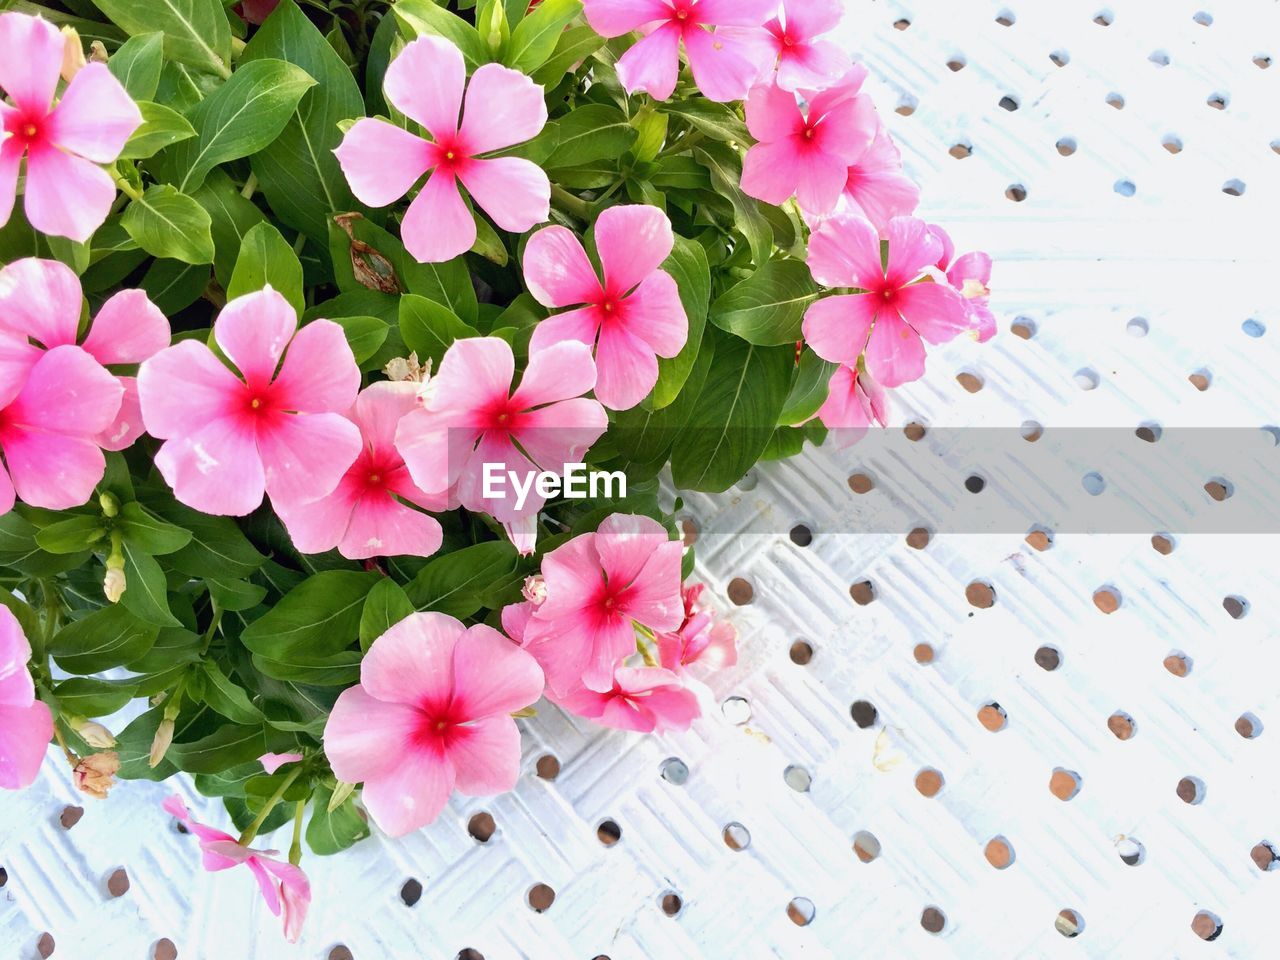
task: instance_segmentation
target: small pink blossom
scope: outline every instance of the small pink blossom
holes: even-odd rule
[[[649,517],[616,513],[602,521],[596,532],[580,535],[546,554],[541,565],[547,593],[522,632],[523,643],[541,664],[550,688],[564,695],[580,683],[593,691],[610,691],[614,682],[614,670],[625,657],[636,652],[636,623],[657,634],[678,629],[684,618],[680,591],[682,544],[669,539],[664,527]]]
[[[213,338],[238,372],[228,369],[204,343],[189,339],[161,351],[142,364],[138,379],[143,419],[149,433],[166,441],[156,455],[156,464],[178,500],[202,512],[217,515],[246,515],[259,506],[266,491],[279,506],[317,499],[332,492],[361,451],[360,429],[342,415],[356,399],[361,375],[341,327],[328,320],[314,320],[298,331],[296,312],[284,297],[270,287],[231,300],[215,320]]]
[[[373,384],[360,393],[347,417],[359,427],[363,441],[359,454],[333,492],[309,503],[277,503],[277,510],[299,552],[320,553],[337,547],[342,556],[352,559],[399,555],[431,556],[442,544],[442,530],[438,520],[407,505],[402,500],[430,511],[444,510],[449,499],[443,494],[430,494],[415,486],[394,441],[399,419],[417,407],[417,384],[385,381]]]
[[[750,45],[752,61],[764,65],[758,79],[768,81],[776,73],[777,86],[789,91],[804,89],[820,90],[839,80],[851,67],[849,56],[835,41],[819,39],[839,25],[846,5],[844,0],[782,0],[780,12],[763,25],[763,29],[727,28],[718,32],[718,36],[740,38]]]
[[[49,707],[35,697],[35,687],[27,666],[31,656],[31,648],[17,618],[6,606],[0,605],[0,789],[24,789],[35,780],[53,734],[53,719]]]
[[[268,775],[272,775],[282,766],[291,763],[303,760],[303,755],[299,753],[268,753],[259,758],[259,760]]]
[[[884,238],[889,221],[898,216],[909,216],[914,213],[919,201],[919,186],[903,172],[900,152],[881,123],[871,144],[861,157],[849,166],[837,213],[863,217],[871,222]]]
[[[624,667],[616,668],[609,689],[597,692],[581,685],[563,696],[556,697],[549,694],[548,698],[566,711],[595,721],[608,727],[645,733],[654,732],[662,733],[684,731],[701,712],[695,694],[681,684],[679,677],[670,670],[650,667]]]
[[[887,421],[887,392],[865,373],[852,366],[840,365],[830,378],[827,397],[815,416],[830,430],[837,431],[837,443],[846,446],[862,438],[871,426],[884,426]]]
[[[300,867],[278,859],[278,852],[273,850],[258,850],[241,845],[232,835],[204,825],[192,818],[180,796],[171,795],[162,802],[165,811],[180,821],[198,838],[205,870],[215,873],[243,863],[251,871],[272,914],[283,919],[285,937],[291,943],[297,943],[312,899],[309,879]]]
[[[724,669],[737,663],[737,629],[728,621],[717,619],[713,610],[699,608],[698,602],[705,585],[697,584],[682,589],[684,608],[684,621],[677,631],[658,635],[656,639],[661,667],[678,674],[697,662],[712,670]]]
[[[534,658],[490,627],[480,624],[467,628],[455,618],[438,613],[414,613],[375,640],[361,664],[361,681],[339,695],[324,729],[324,748],[336,777],[348,783],[363,783],[363,802],[374,821],[388,834],[399,837],[434,821],[455,789],[469,796],[488,796],[512,790],[518,777],[521,753],[519,729],[510,714],[538,701],[543,689],[543,675]]]
[[[584,10],[588,23],[598,33],[609,39],[640,30],[647,35],[626,51],[617,63],[617,75],[628,95],[643,90],[659,101],[672,97],[679,73],[679,55],[682,44],[696,83],[707,99],[724,102],[742,99],[761,68],[749,43],[717,27],[758,27],[778,10],[778,0],[584,0]]]
[[[455,489],[462,507],[488,512],[502,524],[537,514],[546,499],[533,487],[520,510],[507,473],[514,473],[522,485],[542,471],[563,474],[566,463],[578,463],[607,427],[607,416],[599,401],[581,396],[595,385],[596,373],[589,347],[574,341],[559,343],[532,353],[518,388],[513,391],[514,357],[510,344],[498,337],[459,339],[446,351],[437,373],[425,387],[421,407],[402,418],[394,440],[418,488],[429,492]],[[494,464],[504,482],[501,496],[484,496],[484,464]]]
[[[432,135],[429,141],[384,120],[365,118],[355,122],[335,152],[354,195],[369,206],[385,206],[405,196],[426,172],[431,174],[403,217],[402,234],[406,248],[419,262],[443,262],[465,253],[476,241],[476,224],[457,185],[460,180],[476,203],[504,230],[523,233],[549,217],[550,184],[546,174],[534,162],[518,157],[484,158],[487,154],[527,141],[540,133],[548,119],[542,88],[520,72],[492,63],[477,68],[463,96],[466,68],[460,50],[446,39],[427,35],[409,43],[388,67],[383,85],[388,101]]]
[[[931,225],[930,232],[943,244],[943,252],[937,263],[938,269],[946,272],[946,280],[964,299],[971,328],[968,334],[979,343],[987,342],[997,331],[996,321],[989,305],[990,290],[989,288],[992,262],[989,255],[983,252],[971,252],[954,259],[954,245],[948,233],[941,226]]]
[[[44,19],[19,13],[0,14],[0,87],[14,104],[0,103],[0,227],[7,222],[15,202],[20,163],[26,155],[25,210],[28,221],[39,232],[83,242],[105,221],[116,195],[115,181],[100,165],[114,163],[130,136],[142,122],[140,111],[104,63],[89,63],[78,71],[55,107],[53,103],[63,63],[65,40],[57,28]]]
[[[535,328],[529,347],[531,352],[570,339],[594,346],[597,371],[596,396],[604,406],[618,411],[636,406],[653,388],[658,378],[657,356],[674,357],[685,344],[689,327],[674,279],[660,267],[675,245],[670,222],[663,210],[647,205],[614,206],[601,213],[595,225],[595,239],[604,279],[601,283],[576,235],[562,226],[551,226],[537,232],[529,239],[524,256],[525,279],[534,298],[547,307],[584,306],[544,319]]]
[[[941,256],[942,246],[923,221],[913,218],[894,218],[888,225],[888,267],[881,267],[880,238],[872,224],[857,217],[835,217],[824,222],[811,236],[808,262],[815,281],[827,287],[856,287],[866,292],[822,298],[808,308],[801,328],[805,339],[820,358],[853,367],[864,352],[867,373],[883,387],[895,387],[923,376],[926,352],[921,337],[933,344],[945,343],[970,327],[963,299],[948,284],[920,280]]]
[[[840,83],[816,93],[805,92],[807,112],[802,111],[794,94],[770,83],[754,87],[744,107],[749,131],[759,142],[748,149],[744,162],[741,186],[744,193],[778,206],[794,195],[803,211],[812,216],[822,216],[833,212],[847,183],[848,169],[862,157],[873,142],[879,122],[871,98],[859,91],[867,70],[858,65]]]
[[[0,328],[48,349],[77,343],[83,298],[80,280],[70,268],[58,261],[28,258],[11,262],[0,270]],[[102,365],[137,365],[169,345],[171,334],[169,322],[142,290],[123,290],[110,297],[100,308],[80,346]],[[144,431],[135,377],[119,376],[123,393],[116,419],[94,439],[104,449],[116,451],[130,447]]]

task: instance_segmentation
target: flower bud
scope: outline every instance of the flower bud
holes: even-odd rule
[[[119,504],[117,499],[110,493],[104,492],[99,497],[99,505],[103,515],[109,518],[117,516],[119,509]]]
[[[61,72],[62,78],[69,83],[86,64],[86,60],[80,38],[77,31],[72,26],[63,26],[61,32],[64,39],[64,45]]]
[[[541,574],[526,577],[522,590],[522,596],[536,607],[540,605],[547,599],[547,587],[544,579]]]
[[[172,742],[175,730],[174,719],[164,718],[159,725],[152,744],[149,756],[149,766],[154,769],[162,762]]]
[[[118,603],[127,588],[126,579],[123,570],[109,567],[106,572],[103,583],[104,595],[109,602]]]
[[[103,751],[80,759],[73,770],[73,782],[78,790],[97,799],[106,799],[108,792],[114,784],[114,778],[120,767],[120,763],[117,753],[113,751]]]
[[[116,740],[110,731],[100,723],[85,719],[70,721],[71,727],[88,745],[97,749],[108,749],[116,746]]]

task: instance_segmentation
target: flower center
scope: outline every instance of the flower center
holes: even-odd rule
[[[795,42],[794,39],[787,35],[783,35],[783,44],[787,47],[793,47]]]
[[[250,408],[256,410],[262,407],[262,400],[256,397],[250,400]]]
[[[381,474],[377,472],[371,472],[367,478],[367,483],[372,486],[376,486],[381,484],[383,479]]]
[[[972,278],[964,279],[961,292],[962,296],[968,299],[973,299],[988,296],[990,291],[987,287],[978,280]]]
[[[33,139],[38,135],[39,129],[37,125],[33,123],[27,123],[23,129],[23,135],[28,139]]]

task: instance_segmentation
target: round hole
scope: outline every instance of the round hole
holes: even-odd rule
[[[1093,19],[1094,23],[1100,26],[1107,27],[1114,21],[1114,15],[1108,10],[1102,10]]]
[[[989,701],[977,710],[978,721],[984,728],[991,732],[1000,732],[1007,724],[1007,713],[996,701]]]
[[[554,755],[548,754],[543,754],[536,762],[535,767],[537,776],[543,780],[554,781],[559,775],[561,768],[560,762]]]
[[[1260,69],[1267,69],[1271,66],[1272,58],[1265,54],[1259,54],[1253,57],[1253,63]]]
[[[469,819],[467,829],[470,836],[477,842],[482,844],[487,843],[496,831],[496,824],[492,815],[486,812],[481,812],[474,815]]]
[[[850,712],[853,720],[859,728],[866,729],[874,725],[877,721],[878,711],[874,705],[864,700],[857,700],[851,706]]]
[[[1209,911],[1201,910],[1194,915],[1191,924],[1191,930],[1204,941],[1213,941],[1221,935],[1223,928],[1223,924],[1221,920],[1216,914]]]
[[[1074,375],[1074,379],[1077,386],[1086,391],[1096,389],[1100,381],[1099,375],[1093,370],[1089,368],[1080,368]]]
[[[1115,182],[1113,188],[1116,193],[1126,198],[1134,196],[1136,192],[1136,185],[1131,181],[1126,179],[1122,179]]]
[[[927,932],[933,935],[940,935],[946,927],[946,917],[942,910],[935,906],[928,906],[922,912],[920,920],[921,927]]]
[[[529,907],[537,913],[541,914],[551,907],[556,897],[555,889],[544,883],[537,883],[528,890],[526,896],[526,901]]]
[[[1169,54],[1162,50],[1156,50],[1149,55],[1148,60],[1159,67],[1163,67],[1168,66],[1171,61]]]
[[[1158,442],[1162,435],[1162,427],[1155,422],[1147,421],[1138,426],[1135,430],[1135,435],[1140,439],[1148,443],[1154,443]]]
[[[1176,543],[1170,534],[1154,534],[1151,539],[1152,548],[1157,552],[1166,556],[1172,553]]]
[[[1125,741],[1132,739],[1136,732],[1136,723],[1131,715],[1122,711],[1117,711],[1110,716],[1107,721],[1107,727],[1118,740]]]
[[[936,797],[943,787],[945,782],[944,778],[940,771],[930,767],[926,767],[917,772],[915,779],[915,787],[920,794],[927,798]]]
[[[43,932],[38,939],[36,944],[37,952],[41,960],[46,960],[53,955],[56,947],[55,941],[52,935],[47,932]]]
[[[1056,671],[1061,666],[1062,656],[1059,649],[1051,645],[1043,645],[1036,650],[1034,658],[1037,665],[1047,672]]]
[[[795,641],[791,646],[789,654],[792,662],[798,665],[806,665],[811,662],[814,652],[812,645],[805,641]]]
[[[913,115],[918,105],[918,98],[908,94],[903,94],[900,99],[895,111],[898,115],[906,117]]]
[[[477,950],[468,947],[459,951],[455,960],[485,960],[484,955]]]
[[[870,832],[862,830],[854,834],[853,841],[853,850],[858,859],[863,863],[869,863],[878,858],[881,852],[881,845],[878,839]]]
[[[1145,862],[1146,848],[1142,843],[1131,837],[1122,836],[1116,840],[1116,850],[1123,863],[1130,866],[1137,866]]]
[[[729,722],[735,725],[741,725],[747,723],[751,717],[751,709],[747,700],[739,696],[734,696],[726,699],[722,704],[722,713]]]
[[[1091,472],[1082,477],[1082,485],[1087,493],[1093,496],[1099,496],[1105,489],[1106,484],[1102,475],[1096,472]]]
[[[849,592],[852,599],[860,606],[864,606],[868,605],[874,601],[876,596],[874,586],[870,580],[863,580],[851,585]]]
[[[792,543],[800,547],[807,547],[812,543],[813,535],[809,527],[802,525],[797,525],[790,530],[789,537]]]
[[[1255,319],[1248,319],[1242,323],[1242,329],[1245,334],[1252,338],[1260,338],[1265,334],[1266,328],[1263,323]]]
[[[1213,18],[1211,14],[1203,11],[1199,11],[1193,15],[1193,20],[1198,24],[1204,26],[1210,26],[1213,22]]]
[[[951,72],[958,72],[964,68],[967,62],[964,56],[960,55],[955,55],[947,60],[946,65]]]
[[[153,960],[177,960],[178,952],[175,944],[169,938],[162,938],[156,942],[153,951]],[[329,960],[353,960],[352,954],[344,945],[338,945],[329,953]]]
[[[662,911],[667,917],[676,917],[681,911],[683,907],[683,902],[681,897],[673,891],[667,891],[659,897],[659,904]]]
[[[913,549],[922,550],[929,545],[931,537],[930,531],[926,528],[922,527],[915,527],[907,535],[906,539],[907,545]]]
[[[1250,712],[1245,712],[1237,719],[1234,726],[1237,733],[1242,737],[1249,740],[1256,739],[1263,732],[1263,724],[1257,716]]]
[[[737,605],[746,605],[752,602],[754,595],[754,589],[749,581],[743,578],[739,577],[730,581],[727,588],[727,595],[731,602]]]
[[[1049,56],[1052,62],[1059,68],[1064,67],[1070,62],[1070,56],[1067,51],[1059,49],[1051,52]]]
[[[1229,96],[1221,92],[1213,92],[1206,100],[1207,105],[1213,109],[1221,111],[1226,109],[1229,104]]]
[[[1216,502],[1222,502],[1230,498],[1234,492],[1234,487],[1232,483],[1224,478],[1218,477],[1214,477],[1204,484],[1204,491]]]
[[[1037,328],[1035,321],[1025,317],[1017,317],[1010,328],[1013,334],[1021,339],[1028,340],[1032,339],[1035,335]]]
[[[906,31],[911,25],[909,20],[904,18],[894,21],[893,25],[896,31]]]
[[[801,793],[808,792],[812,783],[812,777],[808,770],[800,766],[792,764],[784,769],[784,782],[793,790]]]
[[[1210,371],[1203,368],[1189,375],[1188,379],[1198,391],[1203,392],[1208,390],[1212,382],[1212,375]]]
[[[7,870],[0,866],[0,888],[2,888],[7,884],[8,878]]]
[[[1238,620],[1246,616],[1249,610],[1249,604],[1246,598],[1235,595],[1229,595],[1223,599],[1223,607],[1231,618]]]
[[[759,476],[756,470],[752,469],[745,474],[733,485],[744,492],[749,492],[753,490],[758,486]]]
[[[698,540],[700,529],[697,520],[691,517],[684,517],[679,520],[679,524],[681,532],[681,539],[684,546],[689,547],[694,545]]]
[[[1148,335],[1149,329],[1149,324],[1146,318],[1142,317],[1135,317],[1130,319],[1126,325],[1126,332],[1131,336],[1137,338],[1142,338]]]
[[[399,893],[401,899],[405,906],[412,907],[420,900],[423,890],[423,885],[417,880],[412,878],[404,882]]]
[[[1162,143],[1163,148],[1169,153],[1175,155],[1179,154],[1183,149],[1183,142],[1180,137],[1173,135],[1168,135],[1163,138]]]
[[[948,151],[949,155],[956,159],[966,159],[972,155],[972,144],[965,142],[959,142],[951,146]]]
[[[1080,935],[1084,928],[1084,921],[1082,915],[1074,909],[1064,909],[1059,912],[1054,925],[1058,933],[1067,938],[1074,938]]]
[[[1175,677],[1184,678],[1190,673],[1193,666],[1192,659],[1180,651],[1172,651],[1163,661],[1164,668]]]
[[[1011,184],[1005,191],[1006,198],[1015,202],[1021,202],[1025,200],[1027,196],[1027,189],[1021,184]]]
[[[1058,140],[1055,145],[1057,151],[1061,156],[1066,157],[1072,156],[1077,150],[1077,141],[1071,137],[1063,137]]]
[[[73,805],[64,807],[59,816],[60,825],[65,829],[71,829],[81,820],[85,812],[83,807]]]
[[[1235,178],[1225,181],[1222,187],[1222,192],[1227,195],[1236,197],[1241,196],[1245,193],[1246,189],[1245,182]]]
[[[925,665],[932,663],[935,658],[936,654],[933,646],[927,643],[919,643],[914,646],[913,651],[913,657],[918,664]]]
[[[973,581],[966,587],[965,594],[967,600],[971,606],[981,609],[988,609],[996,603],[996,594],[994,588],[988,583],[981,581]]]
[[[975,494],[981,493],[985,487],[986,483],[985,479],[978,475],[974,474],[967,477],[964,482],[964,486],[968,492]]]
[[[130,883],[127,872],[124,868],[117,868],[109,877],[106,884],[108,892],[113,898],[118,898],[127,893],[130,887]]]
[[[1186,776],[1179,780],[1176,789],[1177,796],[1185,803],[1191,805],[1198,805],[1203,802],[1206,792],[1206,786],[1201,779],[1191,776]]]
[[[911,442],[917,442],[925,437],[927,430],[924,424],[917,421],[912,421],[905,425],[903,429],[905,437]]]
[[[1036,442],[1043,436],[1044,428],[1039,422],[1032,420],[1025,420],[1020,426],[1020,434],[1021,438],[1028,442]]]
[[[874,482],[866,473],[855,473],[850,476],[847,481],[850,488],[854,493],[861,495],[868,493],[874,488]]]
[[[1121,593],[1115,588],[1110,586],[1104,586],[1093,593],[1093,601],[1096,608],[1104,614],[1112,614],[1120,608],[1122,601]]]
[[[689,769],[684,761],[674,756],[663,761],[660,767],[660,772],[663,779],[677,786],[686,784],[689,774]]]
[[[607,847],[611,847],[618,843],[622,835],[622,830],[616,821],[609,819],[605,819],[598,825],[596,830],[597,838],[601,844]]]
[[[990,865],[996,869],[1003,870],[1009,867],[1015,861],[1015,854],[1011,844],[1004,836],[999,835],[988,841],[984,849],[984,856]]]
[[[795,897],[789,903],[786,911],[789,919],[797,926],[808,926],[813,920],[816,914],[816,909],[814,905],[809,899],[802,897]]]
[[[1251,849],[1250,855],[1253,862],[1259,869],[1265,872],[1276,870],[1280,864],[1280,854],[1274,844],[1266,840],[1262,840]]]
[[[1010,27],[1016,22],[1016,18],[1013,12],[1006,8],[999,13],[996,18],[996,23],[1005,27]]]
[[[1110,92],[1105,99],[1106,103],[1115,109],[1122,110],[1125,105],[1125,100],[1123,96],[1117,92]]]
[[[998,104],[1001,108],[1009,112],[1014,112],[1018,110],[1019,106],[1018,100],[1009,95],[1005,95],[1000,100]]]
[[[1039,552],[1044,552],[1052,548],[1053,544],[1053,532],[1047,528],[1041,527],[1034,527],[1027,534],[1025,538],[1026,543]]]
[[[1065,802],[1074,798],[1080,791],[1082,782],[1079,774],[1073,771],[1058,767],[1053,770],[1049,783],[1050,792],[1058,799]]]
[[[739,852],[748,848],[751,842],[750,833],[746,827],[740,823],[735,821],[728,824],[723,828],[722,837],[725,844],[733,851]]]
[[[956,380],[964,390],[972,394],[979,392],[983,389],[984,383],[981,377],[973,373],[965,371],[956,376]]]

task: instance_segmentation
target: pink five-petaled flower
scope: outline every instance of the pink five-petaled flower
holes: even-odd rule
[[[617,62],[618,79],[630,95],[641,89],[659,101],[668,99],[674,91],[679,73],[679,52],[682,41],[695,81],[703,94],[713,101],[726,102],[743,98],[760,69],[749,44],[714,27],[758,27],[777,10],[777,0],[584,0],[584,12],[591,27],[598,33],[611,39],[641,28],[647,35],[628,50]]]
[[[865,349],[865,366],[872,378],[883,387],[895,387],[923,376],[926,352],[921,337],[933,344],[945,343],[970,327],[961,295],[944,283],[915,282],[938,261],[943,247],[924,222],[915,218],[894,218],[886,229],[889,244],[887,268],[882,267],[879,236],[870,222],[854,217],[835,217],[824,222],[811,236],[809,263],[814,280],[827,287],[859,287],[864,293],[832,296],[817,301],[807,309],[802,326],[803,337],[821,358],[852,367]]]
[[[829,380],[827,397],[815,415],[829,430],[836,431],[836,441],[839,446],[847,446],[861,439],[872,425],[885,426],[887,419],[887,392],[867,374],[853,366],[841,364]]]
[[[58,29],[46,20],[18,13],[0,14],[0,88],[14,101],[12,106],[0,100],[0,227],[7,222],[14,203],[21,159],[26,155],[25,210],[28,221],[39,232],[83,242],[104,222],[117,193],[113,178],[98,165],[113,163],[142,120],[140,111],[104,63],[89,63],[78,72],[55,107],[53,103],[63,62],[65,41]]]
[[[758,141],[745,155],[741,187],[746,194],[779,206],[794,194],[803,212],[815,217],[833,212],[847,182],[848,170],[867,150],[876,134],[878,119],[871,98],[859,92],[866,68],[855,67],[840,83],[820,92],[804,94],[808,103],[807,113],[802,112],[794,94],[770,83],[754,87],[744,107],[749,131]]]
[[[426,172],[431,174],[403,217],[402,234],[406,249],[420,262],[441,262],[465,253],[476,241],[476,223],[456,184],[460,180],[475,201],[503,231],[522,232],[549,218],[550,184],[546,174],[534,162],[518,157],[484,158],[480,156],[530,140],[543,129],[548,118],[542,88],[517,71],[490,63],[477,68],[463,97],[466,70],[461,51],[446,39],[428,36],[410,42],[388,68],[383,87],[389,102],[428,131],[433,140],[425,140],[385,120],[363,118],[353,125],[335,152],[354,195],[369,206],[385,206],[403,197]]]
[[[674,241],[669,219],[661,209],[646,205],[613,206],[600,214],[595,226],[595,238],[604,277],[600,282],[577,236],[562,226],[547,227],[531,236],[524,254],[525,279],[534,298],[547,307],[585,305],[539,322],[529,344],[530,353],[567,339],[594,345],[597,370],[596,396],[608,409],[623,410],[635,406],[653,389],[658,377],[657,356],[674,357],[685,344],[689,327],[674,279],[659,267],[671,252]]]
[[[737,663],[737,630],[731,623],[716,618],[714,609],[699,609],[698,601],[705,588],[702,583],[682,588],[682,597],[684,605],[684,621],[676,632],[658,635],[656,639],[661,667],[678,674],[698,662],[712,670],[724,669]]]
[[[486,796],[510,791],[518,778],[521,754],[519,729],[510,714],[535,703],[543,691],[543,675],[534,658],[492,628],[482,624],[466,627],[455,618],[439,613],[414,613],[375,640],[361,664],[360,683],[344,691],[337,699],[324,730],[324,749],[336,777],[348,783],[364,782],[363,803],[378,826],[391,836],[401,836],[436,820],[454,789],[470,796]]]
[[[595,721],[608,727],[645,733],[686,730],[701,713],[696,695],[682,684],[676,673],[663,668],[619,666],[615,671],[610,688],[604,691],[595,691],[581,685],[564,696],[548,696],[552,701],[566,711]]]
[[[31,654],[31,649],[20,624],[8,607],[0,606],[0,788],[23,789],[34,781],[53,733],[53,722],[50,707],[35,698],[35,688],[27,667]]]
[[[752,61],[764,65],[759,79],[768,80],[776,70],[777,85],[785,90],[822,89],[840,79],[850,68],[849,56],[836,42],[819,38],[838,26],[845,9],[845,0],[783,0],[779,14],[765,23],[762,30],[730,28],[719,32],[721,37],[727,34],[735,38],[740,36],[751,45]]]
[[[331,493],[361,450],[360,429],[341,415],[354,403],[361,375],[341,327],[329,320],[316,320],[297,331],[297,313],[282,295],[270,287],[229,301],[214,323],[213,338],[242,376],[225,367],[204,343],[186,339],[143,362],[138,377],[143,419],[149,433],[166,441],[156,455],[156,464],[178,500],[195,509],[214,515],[246,515],[260,505],[265,490],[277,504],[309,501]]]
[[[596,532],[580,535],[548,553],[541,562],[547,597],[535,607],[523,635],[524,645],[541,663],[549,687],[562,696],[581,684],[600,693],[613,688],[615,669],[625,657],[636,652],[636,623],[657,634],[678,629],[684,618],[681,594],[681,542],[670,540],[664,527],[649,517],[616,513],[602,521]]]
[[[900,152],[881,123],[878,127],[874,140],[864,154],[848,168],[843,192],[837,213],[861,216],[870,221],[883,237],[891,218],[913,214],[919,202],[919,186],[903,172]]]
[[[546,500],[533,482],[540,471],[563,474],[567,464],[578,463],[607,427],[607,416],[599,401],[581,396],[593,388],[597,376],[589,347],[573,340],[555,344],[531,354],[519,387],[511,391],[515,357],[507,341],[494,337],[456,340],[444,355],[437,374],[422,388],[422,407],[404,416],[397,430],[395,442],[417,487],[427,492],[443,492],[453,487],[463,508],[486,511],[503,524],[536,514]],[[485,496],[485,469],[495,471],[494,496]],[[529,485],[527,498],[520,508],[510,477],[523,487]]]
[[[360,429],[364,441],[360,453],[332,493],[308,503],[277,503],[277,510],[299,552],[320,553],[337,547],[342,556],[352,559],[399,555],[430,556],[441,546],[442,530],[439,521],[400,502],[398,497],[429,510],[444,510],[448,502],[444,494],[429,494],[414,485],[394,442],[399,419],[417,407],[417,384],[409,382],[377,382],[361,392],[348,416]]]
[[[992,262],[989,255],[983,252],[971,252],[954,259],[954,245],[948,233],[940,226],[930,225],[930,232],[943,244],[943,252],[937,263],[938,269],[945,271],[948,283],[961,294],[964,299],[971,326],[969,333],[979,343],[985,342],[995,335],[997,328],[996,321],[989,305],[990,291],[989,287]]]
[[[82,304],[81,282],[72,269],[57,261],[28,258],[12,262],[0,270],[0,328],[48,348],[76,344]],[[142,290],[122,290],[102,304],[81,347],[101,364],[138,364],[169,345],[171,333],[168,321]],[[106,450],[125,450],[144,432],[135,377],[123,376],[117,378],[124,391],[116,419],[95,438],[97,444]]]
[[[291,943],[296,942],[301,932],[311,900],[310,882],[300,867],[277,859],[277,851],[255,849],[242,845],[231,835],[200,823],[193,818],[180,797],[171,794],[161,804],[165,811],[183,823],[199,840],[204,869],[211,872],[224,870],[243,863],[251,871],[272,914],[283,919],[285,937]]]

